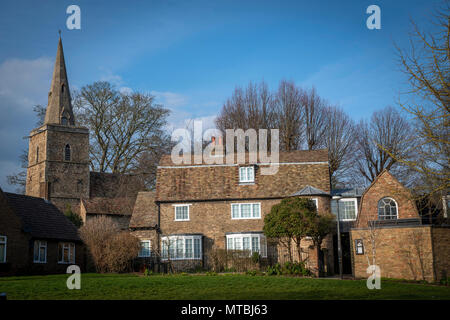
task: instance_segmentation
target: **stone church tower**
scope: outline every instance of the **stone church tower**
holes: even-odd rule
[[[26,186],[26,195],[45,198],[55,204],[61,211],[65,210],[66,206],[70,205],[73,211],[78,213],[80,209],[80,199],[89,199],[89,132],[87,128],[77,126],[73,112],[61,38],[59,40],[53,74],[44,123],[42,126],[31,131],[29,141],[28,164]]]

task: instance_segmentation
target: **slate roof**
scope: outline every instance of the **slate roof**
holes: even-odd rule
[[[163,156],[157,169],[156,200],[160,202],[220,200],[255,199],[277,199],[286,197],[309,185],[329,193],[331,187],[330,184],[328,158],[328,150],[300,150],[288,152],[280,152],[278,171],[274,174],[262,175],[262,168],[269,167],[265,161],[259,161],[255,164],[238,164],[235,157],[235,163],[213,164],[176,164],[172,163],[170,155]],[[239,183],[239,166],[255,165],[255,183]],[[245,157],[248,159],[248,152]]]
[[[96,197],[98,198],[86,199],[82,200],[84,206],[87,214],[98,214],[119,215],[130,216],[132,215],[135,198],[130,197],[118,198],[112,198]]]
[[[331,195],[333,196],[350,197],[361,197],[365,189],[366,188],[345,188],[343,189],[335,189],[331,191]]]
[[[4,194],[10,207],[21,220],[24,232],[29,233],[35,238],[75,241],[81,241],[76,227],[65,217],[63,213],[56,208],[53,204],[43,199],[29,196],[5,192]]]
[[[300,190],[292,194],[291,196],[312,196],[323,195],[327,195],[329,196],[330,194],[320,189],[308,185],[306,186]]]
[[[155,191],[149,192],[140,192],[138,193],[133,212],[130,222],[130,228],[141,228],[154,227],[158,223],[157,216],[158,212],[157,210],[157,206],[155,203]]]

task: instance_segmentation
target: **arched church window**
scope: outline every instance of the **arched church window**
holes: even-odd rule
[[[398,211],[397,204],[394,199],[387,197],[386,197],[379,200],[378,205],[378,216],[379,220],[394,220],[398,218]]]
[[[63,84],[62,83],[61,92],[64,93],[65,85]]]
[[[66,161],[70,161],[71,159],[71,148],[69,144],[68,143],[65,147],[64,154],[64,160]]]

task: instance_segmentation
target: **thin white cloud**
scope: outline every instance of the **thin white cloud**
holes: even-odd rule
[[[178,93],[167,91],[162,92],[160,91],[152,91],[149,93],[155,96],[157,101],[162,104],[166,107],[171,108],[175,108],[183,106],[186,106],[189,100],[188,97]]]
[[[46,97],[50,86],[53,62],[50,58],[44,57],[32,60],[10,59],[5,61],[0,64],[0,109],[3,110],[8,107],[1,102],[4,101],[13,101],[16,107],[30,110],[34,104],[43,103],[47,102]]]

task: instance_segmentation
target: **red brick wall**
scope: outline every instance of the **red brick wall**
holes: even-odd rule
[[[421,226],[419,227],[392,227],[378,228],[373,231],[369,229],[355,229],[351,230],[351,243],[353,270],[355,278],[367,278],[366,268],[372,263],[373,259],[371,240],[371,233],[374,234],[376,251],[375,258],[375,264],[381,268],[381,277],[393,278],[434,281],[435,275],[433,265],[433,253],[431,231],[431,226]],[[355,251],[355,239],[362,239],[364,246],[364,255],[357,255]]]
[[[387,171],[384,171],[365,192],[362,197],[359,213],[355,226],[357,228],[364,228],[368,226],[368,221],[374,220],[378,220],[378,204],[379,200],[385,197],[390,197],[394,199],[398,206],[398,219],[413,218],[419,218],[419,216],[415,203],[409,190],[405,187]]]
[[[189,202],[186,204],[191,204],[189,210],[189,221],[174,221],[175,213],[173,203],[163,203],[160,205],[161,219],[160,223],[161,227],[161,231],[163,235],[190,233],[199,233],[205,235],[203,252],[205,253],[213,247],[224,249],[226,248],[225,240],[227,233],[258,231],[262,232],[264,224],[264,216],[271,211],[272,206],[280,202],[282,199],[272,199],[268,200],[252,200]],[[231,219],[231,203],[245,203],[250,203],[261,202],[261,219]],[[310,248],[311,242],[306,240],[301,244],[305,251],[305,257],[308,257],[309,265],[313,270],[317,268],[317,254],[315,249]],[[288,255],[286,249],[280,247],[275,248],[268,245],[268,256],[282,263],[288,260]],[[332,270],[333,253],[331,239],[326,239],[323,244],[323,248],[328,249],[328,269]],[[329,212],[330,208],[330,201],[329,197],[324,196],[322,197],[314,197],[319,199],[319,212]],[[293,244],[292,251],[296,261],[299,259]]]
[[[446,227],[433,227],[431,230],[433,244],[434,262],[436,280],[440,280],[446,277],[450,277],[450,228]]]

